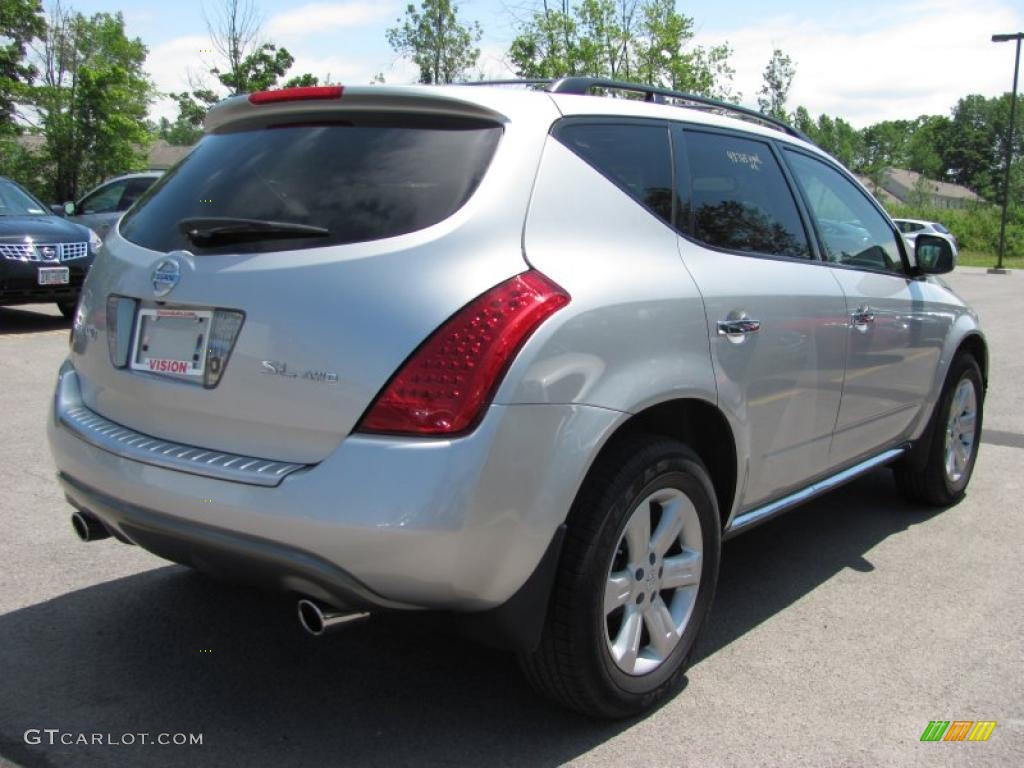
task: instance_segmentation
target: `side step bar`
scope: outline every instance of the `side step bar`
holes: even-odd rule
[[[906,446],[888,450],[827,478],[818,481],[805,488],[765,505],[738,515],[726,530],[724,536],[728,538],[776,516],[817,496],[832,490],[872,470],[892,462],[905,454]]]

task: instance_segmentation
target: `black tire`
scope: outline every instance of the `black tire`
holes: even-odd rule
[[[940,507],[950,506],[962,498],[969,483],[978,454],[982,429],[985,391],[981,371],[976,359],[971,354],[961,354],[952,362],[939,400],[925,434],[927,442],[916,447],[908,459],[894,466],[894,474],[898,488],[909,501]],[[957,388],[967,378],[974,386],[976,402],[973,448],[961,477],[954,483],[947,473],[945,463],[946,433]]]
[[[699,633],[712,603],[718,575],[721,541],[721,527],[715,493],[708,472],[698,456],[684,444],[654,435],[639,435],[615,445],[591,469],[569,515],[567,533],[541,642],[536,651],[520,655],[520,663],[530,683],[539,693],[571,709],[593,717],[623,718],[647,711],[675,693],[682,684]],[[696,510],[703,547],[699,581],[689,618],[674,649],[649,673],[638,675],[625,674],[614,661],[606,638],[606,618],[603,601],[609,572],[631,514],[646,497],[662,489],[683,491]]]
[[[77,306],[77,300],[73,300],[71,301],[64,301],[56,302],[57,307],[63,316],[68,319],[73,319]]]

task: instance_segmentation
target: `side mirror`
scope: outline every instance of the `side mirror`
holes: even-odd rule
[[[74,216],[76,211],[76,207],[74,202],[69,201],[64,203],[63,208],[64,212],[66,216]]]
[[[55,204],[51,204],[49,207],[52,213],[55,215],[63,217],[66,215],[65,208],[63,205]]]
[[[922,234],[917,235],[915,250],[916,261],[921,272],[925,274],[944,274],[953,271],[955,264],[955,258],[952,246],[946,239],[932,235]]]

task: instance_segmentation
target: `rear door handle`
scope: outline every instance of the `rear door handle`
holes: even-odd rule
[[[718,335],[727,337],[730,342],[737,343],[741,343],[746,337],[759,331],[761,327],[760,321],[746,317],[738,319],[717,320],[717,329]]]

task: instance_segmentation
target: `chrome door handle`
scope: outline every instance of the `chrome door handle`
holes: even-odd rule
[[[745,317],[739,319],[717,320],[717,331],[718,335],[727,337],[731,342],[738,343],[743,342],[748,335],[758,332],[761,327],[760,321]]]
[[[868,306],[864,306],[857,309],[851,316],[852,323],[855,328],[863,332],[867,330],[869,325],[875,322],[876,315],[873,309]]]

